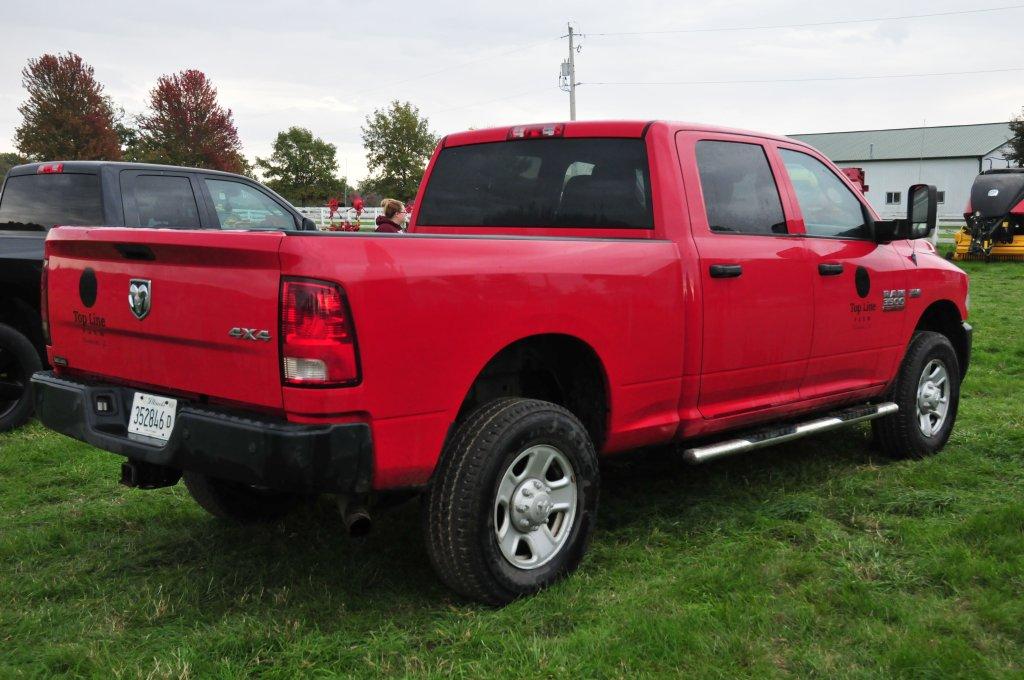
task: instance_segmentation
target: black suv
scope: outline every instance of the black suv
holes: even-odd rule
[[[32,414],[32,402],[28,387],[30,376],[46,363],[39,307],[43,244],[48,230],[53,226],[70,225],[196,229],[273,230],[315,230],[315,223],[301,215],[287,201],[268,188],[246,177],[224,172],[171,166],[99,161],[67,161],[24,164],[10,169],[0,190],[0,432],[23,424]]]

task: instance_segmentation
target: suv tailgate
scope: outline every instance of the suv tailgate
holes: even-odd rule
[[[68,371],[87,373],[177,393],[270,408],[282,407],[278,334],[279,255],[281,232],[234,232],[66,227],[52,230],[47,238],[49,314],[53,360]],[[140,284],[148,288],[148,309],[141,301]],[[136,294],[134,312],[131,292],[134,281]]]

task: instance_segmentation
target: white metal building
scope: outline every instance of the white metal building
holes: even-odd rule
[[[984,169],[1008,167],[1011,163],[1003,156],[1008,150],[1006,144],[1012,135],[1007,122],[983,124],[789,135],[818,149],[840,167],[858,167],[863,169],[868,190],[866,197],[883,219],[906,216],[907,187],[917,183],[934,184],[939,192],[939,219],[946,222],[963,221],[963,214],[974,178]]]

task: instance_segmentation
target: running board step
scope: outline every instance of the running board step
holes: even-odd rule
[[[858,406],[837,411],[820,418],[806,422],[756,431],[745,437],[684,450],[683,457],[687,462],[696,464],[785,442],[894,414],[899,410],[898,404],[891,402]]]

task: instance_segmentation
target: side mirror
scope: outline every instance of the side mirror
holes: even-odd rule
[[[937,188],[933,185],[916,184],[910,187],[908,191],[908,211],[909,233],[904,237],[910,239],[927,238],[935,228],[937,219]]]
[[[307,217],[303,217],[301,224],[301,230],[316,231],[317,227],[316,223],[311,219]]]
[[[910,187],[908,191],[908,204],[907,215],[906,219],[881,220],[873,222],[874,240],[879,243],[886,243],[896,240],[909,240],[929,237],[937,224],[937,191],[934,185],[917,184]]]

